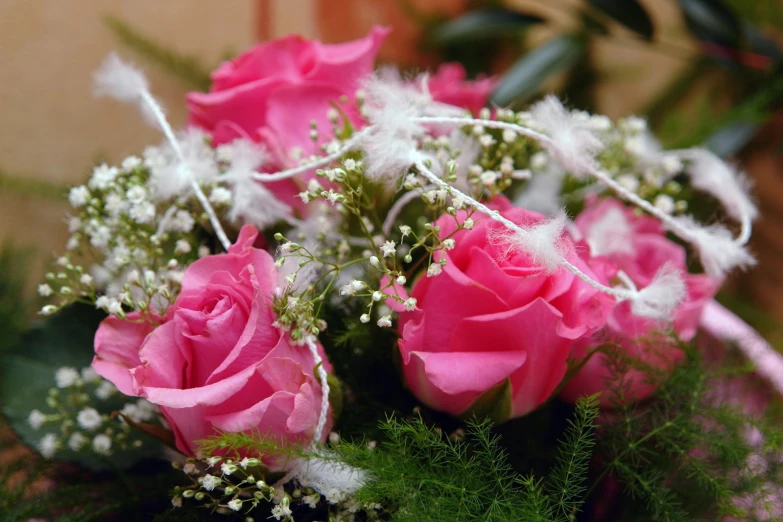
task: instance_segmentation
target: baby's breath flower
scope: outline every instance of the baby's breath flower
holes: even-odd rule
[[[175,254],[186,254],[191,252],[192,248],[190,244],[183,239],[178,239],[175,244]]]
[[[654,201],[654,206],[667,214],[673,213],[675,209],[675,204],[673,199],[669,196],[665,194],[659,194]]]
[[[443,247],[447,250],[451,250],[455,248],[455,240],[452,238],[448,238],[443,241]]]
[[[371,318],[370,315],[365,313],[360,316],[360,322],[365,323],[365,324],[369,322],[370,322]]]
[[[377,321],[377,325],[380,327],[391,327],[392,324],[390,315],[384,315]]]
[[[389,257],[395,255],[396,251],[396,243],[393,241],[387,241],[380,247],[384,257]]]
[[[56,435],[52,433],[47,434],[39,441],[38,448],[42,456],[46,459],[51,459],[54,455],[59,447],[60,443]]]
[[[410,226],[404,225],[400,225],[399,229],[401,233],[403,239],[404,238],[408,235],[411,234],[412,230]]]
[[[405,309],[408,311],[412,311],[415,309],[417,301],[416,298],[410,298],[406,299],[403,304],[404,304]]]
[[[467,230],[472,230],[474,226],[474,222],[472,218],[467,218],[463,223],[463,227]]]
[[[99,412],[93,408],[89,407],[80,411],[77,415],[77,422],[79,426],[86,430],[92,431],[100,427],[103,421]]]
[[[69,202],[74,208],[78,208],[84,206],[89,200],[91,195],[87,187],[83,186],[79,186],[71,189],[69,193]]]
[[[93,282],[93,278],[91,275],[87,274],[82,274],[80,277],[80,283],[83,285],[88,286],[92,284]]]
[[[80,375],[77,370],[71,367],[62,367],[56,370],[55,375],[56,386],[59,388],[67,388],[75,384]]]
[[[81,378],[86,382],[93,383],[99,381],[100,377],[96,371],[90,365],[81,369]]]
[[[106,400],[116,393],[117,391],[116,387],[112,383],[108,381],[102,381],[100,385],[96,388],[95,394],[97,398],[102,400]]]
[[[221,484],[221,478],[208,474],[207,474],[201,479],[201,484],[205,490],[209,491],[213,491],[215,487]]]
[[[236,498],[230,501],[229,501],[227,505],[231,510],[235,511],[239,511],[242,507],[242,500]]]
[[[112,446],[112,441],[110,437],[105,434],[99,434],[94,437],[92,441],[92,445],[93,449],[96,453],[104,455],[108,454]]]
[[[227,205],[231,203],[232,197],[231,191],[223,187],[215,187],[211,192],[209,198],[210,202],[216,205]]]
[[[635,192],[638,190],[640,183],[637,177],[633,175],[629,174],[625,174],[618,177],[616,181],[624,188],[631,192]]]
[[[123,170],[127,171],[131,171],[137,168],[142,165],[141,159],[136,156],[131,155],[127,157],[122,161],[121,166]]]
[[[429,277],[433,277],[438,275],[442,272],[442,268],[440,264],[438,263],[434,263],[429,266],[429,267],[427,271],[427,276]]]
[[[221,472],[225,475],[230,475],[237,471],[238,467],[234,464],[230,462],[226,462],[221,465]]]
[[[396,278],[396,280],[397,284],[401,285],[405,285],[407,281],[406,277],[402,275],[401,275]]]
[[[82,449],[87,443],[89,439],[80,432],[75,432],[68,438],[68,445],[70,449],[74,451],[78,451]]]
[[[371,256],[369,259],[369,261],[372,266],[377,268],[378,267],[380,263],[379,259],[375,256]]]
[[[46,417],[43,413],[36,409],[35,409],[30,412],[28,419],[28,423],[32,428],[36,430],[40,428],[46,421]]]
[[[40,296],[45,297],[51,296],[53,292],[51,288],[48,284],[39,284],[37,289]]]

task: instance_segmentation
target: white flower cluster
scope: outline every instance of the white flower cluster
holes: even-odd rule
[[[104,456],[141,447],[145,443],[124,419],[129,419],[135,423],[165,423],[157,407],[143,398],[126,403],[120,411],[122,422],[112,420],[108,414],[99,412],[96,407],[106,410],[102,403],[118,395],[117,389],[110,382],[103,379],[89,366],[79,370],[69,367],[61,367],[55,373],[54,378],[56,386],[48,391],[47,404],[51,411],[43,412],[37,409],[32,410],[28,417],[28,424],[35,430],[47,430],[38,443],[38,450],[45,459],[53,458],[58,451],[80,452],[87,450]]]

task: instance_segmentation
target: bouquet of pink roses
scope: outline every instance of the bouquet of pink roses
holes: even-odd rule
[[[387,32],[378,27],[362,40],[331,46],[292,36],[257,46],[213,72],[210,92],[188,95],[189,128],[175,133],[141,72],[111,55],[95,75],[96,93],[136,104],[166,140],[115,166],[99,165],[85,185],[71,189],[70,241],[38,292],[51,301],[40,312],[48,317],[4,357],[3,408],[15,430],[47,459],[69,460],[91,469],[89,509],[82,518],[146,516],[158,510],[158,520],[195,520],[219,515],[247,520],[658,520],[778,520],[783,472],[776,401],[783,389],[781,356],[713,299],[728,272],[755,263],[746,248],[756,211],[743,175],[705,149],[663,151],[638,117],[618,121],[566,108],[551,95],[522,111],[485,107],[495,79],[468,81],[459,65],[445,65],[433,74],[405,78],[392,68],[373,71],[375,56]],[[66,514],[65,504],[49,504],[46,517]],[[42,502],[19,516],[40,515]],[[155,464],[173,460],[174,471]]]

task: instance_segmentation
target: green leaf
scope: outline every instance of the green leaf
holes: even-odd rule
[[[582,58],[585,52],[585,42],[583,38],[577,35],[562,35],[552,39],[525,55],[512,66],[504,75],[492,95],[491,102],[500,106],[506,106],[515,101],[523,101],[538,93],[543,83],[553,75],[571,68]]]
[[[654,27],[651,19],[642,5],[636,0],[589,0],[590,5],[591,4],[613,19],[635,32],[647,40],[651,40],[654,33]]]
[[[48,410],[46,400],[50,389],[55,386],[55,371],[61,367],[72,367],[78,370],[91,364],[93,353],[93,339],[98,326],[106,314],[86,305],[73,305],[59,313],[35,324],[21,338],[15,347],[0,355],[0,405],[12,428],[25,444],[35,448],[42,437],[48,432],[53,432],[57,428],[50,426],[35,430],[26,422],[32,409]],[[143,447],[138,451],[117,453],[111,457],[112,466],[127,467],[143,458],[159,452],[158,446],[145,438]],[[79,453],[67,453],[68,458],[93,469],[107,468],[107,463],[91,452],[84,451]],[[104,414],[120,409],[125,401],[122,396],[93,406]]]
[[[680,7],[685,17],[688,26],[698,39],[716,42],[727,45],[737,45],[739,40],[741,31],[739,21],[733,12],[720,0],[679,0]]]
[[[463,416],[464,420],[474,418],[481,420],[488,419],[497,424],[505,422],[511,417],[512,409],[512,387],[509,377],[502,382],[486,391],[473,403],[469,409]]]
[[[538,16],[523,14],[509,10],[497,8],[499,9],[481,9],[470,12],[454,20],[444,23],[433,30],[430,39],[431,43],[438,46],[444,46],[456,44],[471,40],[516,36],[533,25],[540,23],[544,20]]]

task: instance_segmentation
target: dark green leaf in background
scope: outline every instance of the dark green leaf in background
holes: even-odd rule
[[[505,73],[492,95],[491,102],[499,106],[506,106],[516,101],[523,101],[539,93],[543,83],[556,73],[564,72],[571,68],[583,57],[586,47],[584,38],[578,35],[561,35],[552,39],[523,56]]]
[[[16,346],[0,355],[0,411],[8,420],[12,428],[26,444],[34,448],[40,440],[52,427],[35,430],[28,425],[28,416],[33,409],[48,410],[46,402],[48,391],[55,386],[55,371],[61,367],[72,367],[78,370],[91,364],[93,353],[93,339],[98,326],[105,314],[86,305],[73,305],[59,313],[37,323],[23,335]],[[154,440],[145,438],[144,448],[137,451],[118,453],[112,457],[113,464],[119,467],[128,467],[141,458],[157,455],[160,449]],[[69,453],[67,457],[94,469],[105,467],[105,463],[90,451],[84,451],[77,454]],[[120,409],[127,399],[120,396],[101,404],[94,405],[102,414]]]
[[[698,39],[736,47],[739,43],[741,31],[739,21],[733,12],[721,0],[678,0],[688,26]]]
[[[445,23],[435,28],[431,33],[430,41],[433,45],[442,46],[463,43],[467,40],[478,40],[492,38],[519,36],[522,32],[530,27],[543,21],[540,17],[503,9],[483,9],[470,12],[458,18]]]
[[[652,40],[654,33],[654,27],[651,19],[640,3],[636,0],[589,0],[589,3],[597,8],[613,19],[635,32],[647,40]]]

